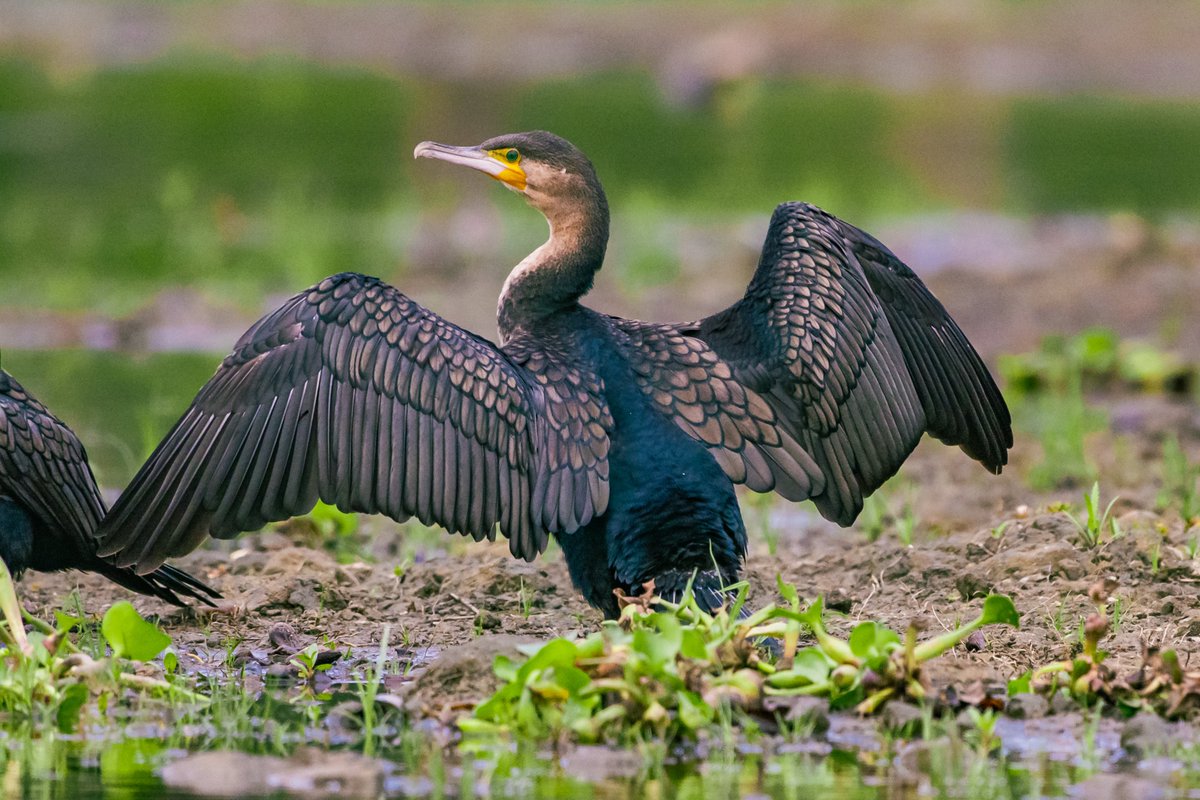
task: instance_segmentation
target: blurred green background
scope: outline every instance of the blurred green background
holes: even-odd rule
[[[804,199],[868,228],[904,232],[907,221],[935,219],[951,244],[965,219],[1131,218],[1186,235],[1200,202],[1200,85],[1193,3],[1166,3],[1153,27],[1118,3],[979,2],[954,6],[934,3],[558,4],[207,3],[11,4],[0,32],[0,338],[4,365],[81,431],[108,485],[126,480],[246,325],[282,298],[334,272],[349,269],[381,275],[451,319],[492,335],[495,295],[506,271],[545,236],[544,223],[502,188],[477,176],[411,159],[411,147],[424,138],[466,144],[509,130],[547,128],[571,139],[593,158],[614,207],[614,239],[594,304],[618,313],[680,318],[715,310],[739,296],[774,204]],[[924,239],[940,268],[972,269],[971,242],[939,255],[937,236]],[[1020,262],[1020,245],[1001,236],[982,263]]]

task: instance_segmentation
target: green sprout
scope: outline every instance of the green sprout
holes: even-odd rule
[[[1120,497],[1115,497],[1100,511],[1101,504],[1099,482],[1094,482],[1089,493],[1084,495],[1087,516],[1082,520],[1068,510],[1063,510],[1079,532],[1081,543],[1088,549],[1094,549],[1100,545],[1106,530],[1110,531],[1110,541],[1118,538],[1122,535],[1122,531],[1116,519],[1111,516],[1111,510]]]
[[[314,643],[293,655],[289,662],[297,671],[297,675],[302,682],[310,683],[314,680],[317,674],[331,668],[332,663],[324,663],[320,662],[321,649],[318,644]]]

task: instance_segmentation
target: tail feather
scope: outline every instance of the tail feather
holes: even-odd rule
[[[722,607],[729,608],[736,598],[736,593],[725,589],[726,582],[719,572],[715,570],[692,571],[674,570],[655,577],[655,593],[662,599],[676,604],[682,601],[690,583],[692,593],[699,607],[708,614],[716,614]],[[745,618],[750,614],[744,605],[739,612],[739,618]]]

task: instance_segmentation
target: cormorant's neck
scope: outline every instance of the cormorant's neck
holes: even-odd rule
[[[552,211],[542,208],[550,227],[549,239],[518,264],[509,275],[502,290],[498,307],[498,320],[501,339],[508,339],[516,331],[541,318],[573,305],[592,288],[594,276],[602,264],[609,236],[609,213],[605,196],[601,193],[557,206]]]

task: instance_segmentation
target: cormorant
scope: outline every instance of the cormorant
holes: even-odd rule
[[[588,601],[611,618],[618,613],[614,589],[634,594],[653,578],[657,595],[676,600],[694,571],[699,602],[712,610],[726,600],[722,587],[737,579],[748,542],[732,484],[813,501],[824,516],[848,526],[868,495],[894,474],[926,431],[999,473],[1012,442],[1008,408],[983,363],[956,324],[913,272],[873,237],[809,204],[787,203],[776,208],[756,272],[744,297],[726,310],[692,323],[650,323],[604,315],[579,304],[603,261],[609,232],[609,207],[592,165],[579,149],[550,132],[503,135],[469,148],[422,142],[413,154],[479,169],[526,198],[550,223],[549,239],[511,270],[498,300],[499,345],[453,325],[376,278],[348,272],[327,278],[264,317],[245,334],[120,498],[102,528],[100,553],[117,563],[143,572],[196,548],[208,534],[222,539],[310,509],[319,498],[346,510],[409,517],[479,538],[507,535],[513,555],[532,560],[554,535],[562,547],[572,580]]]
[[[210,604],[220,594],[180,569],[164,565],[142,575],[128,567],[118,567],[96,556],[96,532],[106,511],[83,446],[74,433],[22,387],[10,374],[0,369],[0,555],[10,572],[18,579],[27,568],[42,571],[73,569],[96,572],[131,590],[160,598],[177,606],[187,607],[178,594]]]

